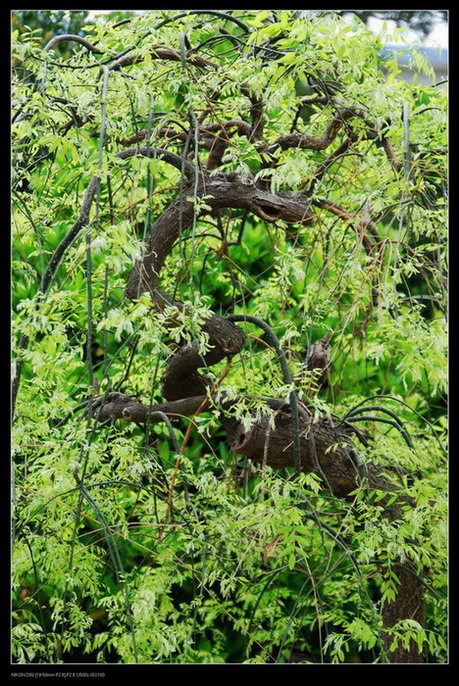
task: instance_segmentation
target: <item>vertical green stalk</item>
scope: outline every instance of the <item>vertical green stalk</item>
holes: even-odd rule
[[[281,366],[285,382],[292,387],[289,396],[292,415],[292,431],[293,453],[295,472],[298,477],[301,472],[301,468],[299,414],[299,410],[297,393],[294,387],[294,382],[288,366],[286,357],[275,334],[271,327],[262,320],[257,317],[245,315],[232,315],[228,317],[228,321],[245,321],[250,322],[258,326],[264,330],[270,343],[276,350]]]

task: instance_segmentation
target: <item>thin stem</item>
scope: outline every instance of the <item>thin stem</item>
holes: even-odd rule
[[[280,345],[279,341],[271,327],[265,322],[257,317],[241,314],[243,315],[229,315],[228,320],[234,322],[240,322],[244,321],[252,323],[258,326],[264,330],[270,342],[276,351],[280,362],[285,382],[292,387],[289,395],[292,414],[292,428],[293,450],[293,456],[296,476],[301,473],[300,435],[298,398],[296,390],[294,388],[294,382],[290,372],[285,354]]]

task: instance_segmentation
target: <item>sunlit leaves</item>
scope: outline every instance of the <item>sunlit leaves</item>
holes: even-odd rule
[[[445,315],[446,231],[446,94],[427,86],[410,86],[399,80],[397,60],[379,61],[380,41],[358,21],[346,22],[332,12],[234,11],[247,24],[248,34],[213,16],[190,14],[157,30],[153,25],[176,14],[174,10],[148,11],[115,28],[115,20],[91,28],[93,42],[115,53],[132,47],[144,60],[110,74],[107,95],[107,128],[99,163],[101,100],[98,57],[78,48],[67,66],[48,64],[43,93],[36,85],[45,75],[42,51],[26,33],[15,44],[13,155],[17,170],[13,217],[13,317],[15,341],[28,337],[13,436],[16,484],[16,535],[13,564],[14,660],[43,662],[87,656],[94,662],[283,662],[301,649],[301,662],[345,662],[360,656],[381,661],[381,605],[394,599],[398,586],[396,561],[413,561],[419,573],[426,568],[427,627],[408,622],[393,628],[394,641],[416,641],[435,660],[444,661],[446,516],[445,435],[446,351]],[[357,425],[367,441],[362,456],[386,469],[415,504],[393,523],[381,516],[388,494],[358,488],[351,503],[332,498],[319,476],[258,468],[228,450],[220,422],[221,398],[242,398],[227,415],[248,430],[263,419],[273,429],[275,416],[263,398],[288,396],[293,388],[284,381],[277,356],[262,334],[252,332],[205,411],[195,417],[182,454],[178,454],[163,424],[95,423],[88,415],[88,399],[112,389],[137,396],[144,404],[162,402],[160,380],[170,353],[185,342],[205,354],[211,345],[202,328],[213,312],[254,314],[268,322],[280,340],[292,372],[300,373],[310,345],[328,332],[332,334],[331,383],[320,391],[308,372],[298,382],[298,391],[315,420],[325,416],[335,423],[372,394],[390,396],[375,402],[396,412],[414,439],[411,449],[398,429],[371,418]],[[266,145],[291,132],[322,137],[338,107],[357,107],[364,116],[351,117],[327,149],[269,150],[233,130],[216,173],[235,172],[247,183],[266,181],[269,192],[307,192],[312,176],[351,133],[353,146],[335,158],[311,191],[312,202],[324,197],[349,213],[345,218],[316,207],[310,227],[265,222],[239,208],[213,212],[205,192],[197,198],[192,184],[184,197],[196,210],[193,228],[182,231],[161,272],[161,288],[185,306],[171,305],[158,314],[147,292],[132,302],[123,297],[126,280],[145,247],[145,236],[179,191],[180,172],[160,159],[116,158],[124,139],[140,140],[184,154],[204,170],[210,149],[195,139],[190,130],[190,108],[205,124],[240,119],[250,123],[252,103],[246,88],[263,98]],[[93,173],[102,179],[87,225],[65,253],[46,295],[39,293],[40,277],[80,211],[83,195]],[[152,59],[151,44],[179,49],[184,30],[193,50],[220,65],[208,71],[183,62]],[[303,118],[299,85],[334,100],[314,104]],[[407,152],[406,127],[400,115],[409,102],[410,170],[403,166]],[[174,417],[174,431],[181,446],[191,418]],[[85,483],[98,513],[75,481],[75,469],[85,467]],[[402,171],[388,160],[381,135],[389,137]],[[430,67],[414,53],[415,67],[431,78]],[[218,380],[227,360],[204,372]],[[369,120],[377,125],[378,135],[368,135]],[[411,473],[394,476],[395,464]],[[221,29],[234,31],[234,42]],[[364,222],[371,215],[374,231]]]

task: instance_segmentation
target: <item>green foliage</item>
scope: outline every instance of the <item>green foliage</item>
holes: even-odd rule
[[[144,59],[110,74],[105,105],[107,129],[100,157],[99,140],[104,119],[98,63],[104,58],[74,44],[67,68],[57,52],[45,67],[41,43],[27,30],[14,38],[13,113],[22,112],[13,125],[13,317],[15,353],[23,362],[14,427],[13,659],[17,662],[144,662],[149,663],[384,662],[381,611],[397,590],[396,561],[410,560],[426,583],[426,626],[407,621],[390,630],[394,643],[416,641],[431,662],[446,661],[446,631],[446,280],[446,94],[428,86],[412,87],[396,79],[396,64],[379,68],[379,40],[357,20],[351,25],[333,13],[298,19],[291,11],[233,11],[248,27],[249,34],[222,17],[192,14],[154,29],[174,11],[148,11],[117,27],[118,15],[84,32],[112,55],[134,45]],[[247,313],[266,319],[282,343],[293,375],[300,373],[310,343],[333,332],[331,383],[313,400],[314,378],[303,376],[299,396],[314,403],[318,413],[341,418],[360,403],[382,406],[396,413],[413,438],[412,448],[395,427],[369,420],[356,425],[367,439],[364,458],[382,465],[393,477],[396,464],[414,476],[395,476],[415,503],[401,522],[383,518],[382,494],[357,490],[351,503],[330,496],[316,476],[257,468],[229,451],[213,412],[199,414],[178,468],[176,451],[164,425],[98,424],[85,415],[87,397],[114,389],[141,397],[145,403],[162,403],[160,379],[175,341],[198,341],[202,353],[209,347],[201,326],[210,313]],[[362,121],[355,122],[357,152],[337,158],[312,193],[312,199],[327,197],[356,217],[369,207],[381,239],[368,255],[352,222],[318,210],[312,227],[269,224],[236,208],[219,217],[200,216],[172,249],[160,278],[163,289],[191,306],[187,314],[172,306],[158,315],[145,294],[133,302],[122,298],[126,282],[150,226],[175,197],[180,173],[160,159],[116,158],[123,139],[147,128],[150,144],[181,150],[179,142],[167,143],[160,129],[189,130],[189,111],[205,111],[213,91],[221,94],[217,120],[250,119],[251,103],[241,84],[264,96],[267,143],[289,132],[301,101],[295,84],[315,80],[338,90],[344,104],[361,107],[391,140],[397,157],[404,160],[407,145],[401,112],[409,102],[410,173],[394,171],[378,139],[367,139]],[[276,166],[266,168],[256,142],[235,134],[218,169],[266,179],[273,191],[300,190],[331,151],[284,149]],[[253,334],[224,381],[225,393],[252,396],[236,408],[236,416],[248,422],[267,409],[261,398],[287,395],[278,361],[262,335]],[[55,250],[78,217],[87,183],[95,173],[102,179],[89,224],[67,250],[46,293],[40,289],[40,280]],[[180,62],[151,59],[151,44],[180,49],[183,32],[201,55],[221,65],[220,70],[199,70]],[[333,114],[332,106],[313,104],[299,131],[321,137]],[[179,444],[184,440],[189,419],[173,424]],[[284,53],[269,60],[261,49],[267,44]],[[77,469],[84,472],[84,488],[74,481]],[[29,338],[26,351],[19,350],[21,335]],[[179,324],[172,335],[167,325],[171,317]],[[220,28],[237,35],[236,46]],[[223,362],[209,372],[220,378]]]
[[[13,40],[17,37],[25,39],[30,35],[33,35],[36,41],[43,46],[54,36],[63,34],[84,35],[82,29],[86,26],[89,12],[86,10],[21,10],[17,11],[13,11],[11,21],[13,32]],[[61,43],[57,49],[62,56],[68,58],[71,54],[73,45],[68,43]]]

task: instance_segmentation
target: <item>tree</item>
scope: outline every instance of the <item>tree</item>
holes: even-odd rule
[[[54,37],[43,49],[26,40],[15,43],[14,164],[14,298],[17,355],[13,387],[15,445],[14,644],[16,661],[231,662],[416,662],[445,660],[445,270],[445,160],[446,94],[435,88],[398,82],[396,58],[379,64],[380,42],[358,19],[350,26],[333,13],[307,20],[290,11],[149,11],[131,20],[94,26],[86,36]],[[81,45],[69,62],[61,62],[52,52],[65,39]],[[434,78],[428,63],[414,51],[417,67]],[[34,72],[35,79],[21,80],[21,67]]]

